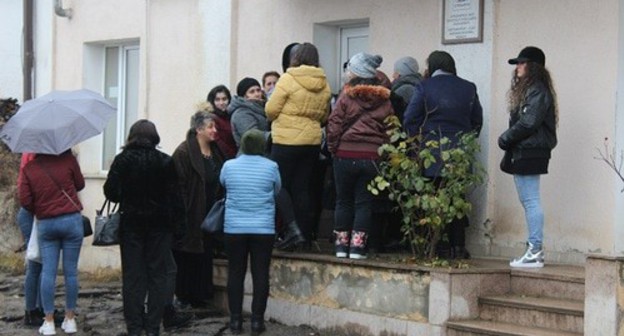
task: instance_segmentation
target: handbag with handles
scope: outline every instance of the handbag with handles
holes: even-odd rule
[[[215,233],[223,231],[224,226],[225,204],[225,198],[221,198],[215,202],[203,221],[201,225],[202,232],[210,233]]]
[[[95,227],[95,232],[92,245],[97,246],[108,246],[120,244],[119,234],[120,222],[120,214],[118,210],[118,204],[113,205],[111,210],[111,203],[107,198],[100,210],[96,210]]]
[[[53,177],[48,171],[46,167],[38,161],[35,161],[37,164],[44,172],[53,182],[72,204],[76,208],[79,213],[80,209],[78,206],[67,193]],[[92,236],[93,232],[90,220],[87,216],[81,215],[84,235],[84,237]]]

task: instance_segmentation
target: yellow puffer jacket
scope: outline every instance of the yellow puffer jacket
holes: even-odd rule
[[[273,121],[271,129],[273,143],[285,145],[319,145],[321,141],[321,125],[327,118],[329,111],[329,103],[331,92],[323,70],[316,67],[301,65],[301,66],[288,69],[286,73],[279,79],[265,107],[266,114],[269,120]]]

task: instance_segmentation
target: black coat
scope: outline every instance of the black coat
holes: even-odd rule
[[[151,147],[136,145],[125,146],[121,153],[116,156],[109,171],[107,179],[104,185],[104,194],[110,201],[120,203],[121,223],[122,232],[128,230],[138,230],[143,231],[147,229],[154,231],[173,232],[179,232],[184,224],[183,203],[179,192],[175,167],[170,156]],[[149,229],[142,226],[149,222]]]
[[[543,83],[537,83],[528,89],[523,104],[510,114],[509,128],[499,137],[498,142],[500,148],[511,152],[512,160],[535,159],[549,159],[551,156],[551,151],[557,145],[555,106],[552,95]]]

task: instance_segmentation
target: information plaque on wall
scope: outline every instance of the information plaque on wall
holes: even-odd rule
[[[469,43],[482,42],[483,38],[483,0],[443,0],[443,12],[442,43],[446,44]]]

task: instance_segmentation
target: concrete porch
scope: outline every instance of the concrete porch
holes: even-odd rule
[[[338,259],[326,254],[290,253],[276,252],[272,261],[271,280],[271,292],[266,317],[288,325],[312,325],[330,334],[369,335],[568,335],[621,335],[622,298],[622,259],[590,255],[584,265],[547,264],[543,269],[531,270],[510,269],[505,259],[477,259],[468,261],[470,267],[460,269],[430,268],[402,263],[390,263],[387,258],[374,258],[367,260]],[[227,277],[227,261],[215,260],[215,284],[218,289],[217,302],[227,312],[225,289]],[[246,280],[245,310],[249,309],[251,302],[251,280],[249,275]]]

